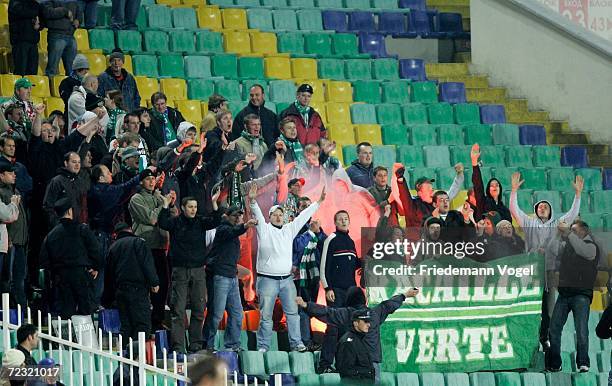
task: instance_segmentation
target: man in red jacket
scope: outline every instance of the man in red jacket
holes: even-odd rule
[[[313,88],[308,84],[303,84],[298,87],[296,97],[296,101],[281,113],[281,119],[286,117],[294,121],[296,126],[300,143],[304,146],[308,144],[316,144],[319,139],[326,136],[326,130],[321,117],[317,111],[309,105],[313,92]]]

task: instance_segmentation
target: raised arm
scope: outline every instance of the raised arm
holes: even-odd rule
[[[478,222],[484,212],[485,196],[485,190],[479,165],[480,149],[478,144],[473,144],[470,154],[473,172],[472,175],[472,184],[475,198],[476,202],[477,212],[478,212],[475,217]]]
[[[512,215],[523,229],[529,218],[520,208],[518,205],[517,194],[519,187],[523,184],[524,180],[521,180],[520,174],[521,173],[517,172],[512,174],[512,189],[510,197],[510,210]]]
[[[454,166],[456,173],[456,175],[448,191],[449,200],[453,200],[457,195],[463,186],[464,182],[464,167],[462,163],[458,163]]]
[[[575,177],[575,181],[572,184],[574,188],[575,192],[575,196],[570,210],[561,217],[560,220],[571,224],[575,220],[578,215],[580,210],[581,198],[581,193],[584,187],[584,181],[583,177],[579,175]]]
[[[248,195],[249,195],[251,212],[254,216],[257,223],[257,229],[259,230],[265,228],[266,221],[256,200],[257,194],[258,189],[256,184],[251,184]]]
[[[309,205],[309,207],[303,211],[291,222],[287,225],[291,231],[293,239],[297,235],[302,228],[315,213],[318,209],[320,205],[324,200],[326,195],[326,189],[324,185],[320,197],[318,201]]]

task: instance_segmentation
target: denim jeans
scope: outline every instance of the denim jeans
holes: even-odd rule
[[[239,290],[238,280],[236,277],[230,278],[218,275],[214,275],[212,279],[214,298],[209,299],[209,304],[213,307],[208,309],[208,314],[212,316],[208,318],[208,322],[206,330],[206,341],[208,349],[214,349],[215,337],[219,323],[223,317],[224,312],[227,308],[228,314],[228,320],[225,331],[224,342],[225,348],[230,349],[235,349],[240,347],[240,336],[242,324],[243,310]]]
[[[581,295],[566,296],[559,294],[558,298],[553,311],[550,324],[550,338],[551,346],[546,357],[546,363],[547,367],[556,369],[561,367],[562,363],[560,352],[561,348],[561,337],[563,328],[567,320],[569,312],[573,314],[576,331],[577,348],[576,363],[578,367],[583,365],[590,366],[590,361],[588,353],[589,340],[588,339],[588,322],[591,299],[587,296]]]
[[[141,2],[140,0],[112,0],[111,21],[111,28],[114,30],[123,30],[121,29],[137,30],[136,22]]]
[[[280,280],[259,276],[256,283],[256,291],[259,299],[261,315],[259,329],[257,332],[257,349],[269,349],[273,323],[272,318],[274,306],[277,297],[279,297],[284,312],[286,316],[289,338],[290,347],[293,349],[301,345],[303,345],[300,332],[300,319],[298,313],[298,308],[295,300],[297,296],[297,292],[293,280],[293,276]]]
[[[76,55],[77,49],[76,41],[74,36],[63,35],[54,33],[49,33],[47,38],[48,42],[48,62],[45,71],[45,76],[53,76],[58,74],[58,66],[61,57],[67,76],[72,72],[72,63]]]
[[[308,345],[312,343],[311,325],[311,319],[309,315],[300,307],[298,311],[300,319],[300,327],[302,340],[305,345]],[[299,281],[295,282],[297,290],[302,297],[305,301],[309,301],[316,302],[319,289],[319,280],[312,280],[308,282],[306,287],[299,287]]]
[[[17,245],[13,245],[10,250],[10,291],[16,303],[20,304],[22,307],[26,307],[26,302],[25,284],[27,272],[27,257],[25,251],[25,246]]]
[[[97,12],[98,0],[91,1],[77,0],[84,20],[80,20],[81,26],[86,29],[92,29],[96,27],[97,23]]]

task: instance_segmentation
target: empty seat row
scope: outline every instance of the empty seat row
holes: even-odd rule
[[[225,7],[230,6],[253,7],[265,6],[263,7],[275,7],[312,8],[316,7],[321,8],[337,8],[360,9],[394,9],[398,8],[398,4],[397,0],[260,0],[212,0],[208,3]]]
[[[343,33],[334,34],[324,33],[312,33],[304,34],[300,32],[283,32],[277,33],[278,45],[278,52],[290,53],[293,56],[311,56],[321,58],[370,58],[368,54],[359,53],[358,40],[357,36],[353,34]]]

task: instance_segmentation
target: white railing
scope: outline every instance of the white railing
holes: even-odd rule
[[[138,332],[138,353],[133,353],[133,340],[129,339],[128,356],[123,355],[123,343],[122,336],[118,335],[117,352],[113,351],[114,336],[110,331],[105,335],[100,327],[96,334],[90,328],[84,337],[81,329],[74,330],[72,320],[63,321],[60,317],[54,318],[48,313],[45,321],[41,312],[37,311],[35,320],[32,316],[32,310],[28,307],[25,314],[25,321],[38,327],[39,352],[45,353],[44,346],[48,347],[48,357],[58,358],[60,370],[67,368],[67,372],[60,371],[59,380],[68,386],[102,385],[113,384],[113,377],[118,367],[120,386],[124,386],[124,371],[129,371],[129,386],[147,385],[147,375],[153,378],[153,385],[158,386],[158,379],[163,381],[163,386],[170,386],[180,384],[189,385],[187,370],[188,359],[186,354],[179,365],[177,351],[169,352],[163,347],[161,358],[157,358],[157,350],[153,342],[152,349],[152,364],[147,364],[146,347],[146,336],[144,332]],[[5,293],[2,296],[2,340],[5,350],[11,347],[11,331],[17,330],[23,323],[21,306],[17,306],[17,324],[11,323],[10,316],[9,294]],[[248,385],[248,377],[235,371],[231,374],[226,374],[225,385],[230,381],[234,385]],[[281,377],[277,374],[274,385],[281,385]],[[104,338],[107,338],[108,349],[104,349]],[[67,332],[68,340],[63,337],[62,332]],[[90,345],[81,344],[87,338]],[[54,334],[54,324],[57,320],[56,333]],[[67,330],[62,331],[62,324],[67,326]],[[255,377],[254,385],[258,386],[258,381]],[[73,342],[73,331],[77,339]],[[48,332],[42,332],[45,325]],[[99,370],[95,372],[96,362]],[[264,381],[263,385],[267,386],[268,382]],[[133,370],[137,369],[136,377]],[[75,352],[79,353],[75,359]],[[110,377],[110,382],[105,381]],[[84,377],[87,377],[87,384]],[[63,354],[67,352],[67,357]]]

